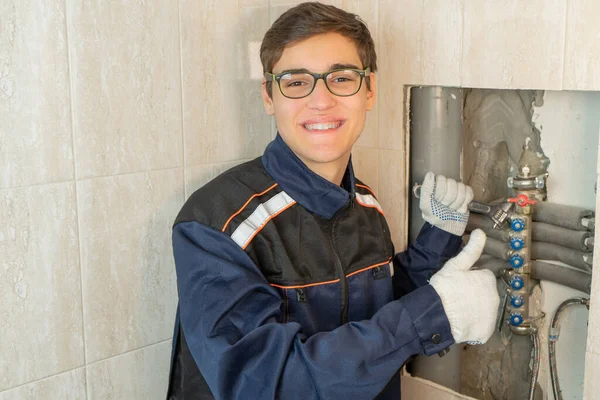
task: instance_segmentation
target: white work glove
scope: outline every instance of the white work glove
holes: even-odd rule
[[[472,344],[483,344],[492,336],[495,327],[500,299],[497,290],[495,277],[490,270],[469,270],[479,258],[485,245],[486,237],[482,230],[478,229],[472,232],[468,243],[458,255],[451,259],[430,279],[430,283],[434,288],[440,297],[451,328],[451,332],[456,343],[468,342]]]
[[[428,172],[425,177],[420,190],[420,200],[419,205],[422,212],[422,216],[425,221],[445,231],[458,236],[462,236],[466,228],[469,216],[467,207],[473,198],[473,192],[471,187],[464,184],[440,175],[436,177],[432,172]]]

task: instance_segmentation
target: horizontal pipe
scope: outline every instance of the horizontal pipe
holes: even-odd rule
[[[510,250],[507,243],[501,241],[490,237],[488,237],[485,244],[483,252],[484,253],[505,261],[509,260],[509,252]]]
[[[534,279],[554,282],[588,294],[590,293],[592,276],[590,273],[561,265],[558,265],[542,261],[532,261],[531,272],[531,277]],[[494,273],[495,277],[500,277],[503,270],[511,267],[507,262],[489,255],[482,255],[474,266],[477,269],[487,269]]]
[[[578,269],[590,272],[592,267],[592,252],[585,252],[545,242],[532,242],[532,259],[541,260],[539,259],[548,260],[553,260],[562,262]]]
[[[592,251],[594,241],[590,231],[578,231],[562,227],[541,222],[532,222],[532,237],[533,241],[547,242],[578,250],[587,251]],[[506,242],[510,242],[510,235],[507,229],[493,229],[493,223],[488,217],[478,214],[471,214],[468,221],[467,232],[470,232],[476,229],[482,229],[486,234],[489,237]]]
[[[482,254],[478,261],[474,264],[473,269],[485,269],[489,270],[494,273],[495,277],[500,277],[503,270],[510,267],[507,261],[497,258],[487,254]]]
[[[534,222],[532,228],[533,241],[546,242],[556,244],[561,246],[583,251],[588,250],[585,243],[586,239],[590,237],[590,231],[578,231],[562,227],[541,222]]]
[[[588,230],[588,228],[582,224],[582,219],[589,219],[594,216],[594,212],[595,211],[579,207],[545,202],[537,202],[534,209],[533,220],[537,222],[542,222],[575,230]]]
[[[592,267],[593,260],[591,252],[585,252],[545,242],[531,242],[531,259],[538,260],[548,260],[559,261],[583,271],[590,272]],[[484,248],[483,253],[505,261],[510,260],[511,250],[508,244],[500,240],[488,236]]]
[[[564,266],[536,260],[532,262],[532,277],[536,279],[549,281],[560,284],[585,293],[590,294],[591,288],[592,277],[591,273]]]
[[[492,238],[507,242],[510,240],[509,235],[507,231],[503,229],[493,229],[494,222],[488,217],[480,214],[470,213],[466,230],[467,232],[471,232],[476,229],[481,229],[485,232],[487,236]]]

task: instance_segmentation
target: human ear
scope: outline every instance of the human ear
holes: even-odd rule
[[[376,87],[377,89],[376,80],[376,74],[371,72],[369,76],[370,78],[370,89],[371,90],[367,89],[367,111],[370,111],[373,107],[375,103],[376,95]]]
[[[271,116],[274,115],[274,109],[273,100],[272,98],[267,91],[266,79],[265,81],[264,77],[261,84],[262,88],[261,92],[262,96],[263,104],[266,114]]]

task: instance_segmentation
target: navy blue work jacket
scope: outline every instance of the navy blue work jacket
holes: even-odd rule
[[[194,193],[181,210],[173,229],[173,248],[176,267],[179,302],[173,345],[169,399],[395,399],[400,399],[399,370],[412,355],[432,355],[444,350],[454,342],[440,298],[428,281],[432,274],[460,248],[460,238],[426,224],[415,242],[404,252],[395,254],[383,211],[371,189],[355,178],[350,161],[341,186],[337,186],[309,170],[278,135],[261,157],[227,171]]]

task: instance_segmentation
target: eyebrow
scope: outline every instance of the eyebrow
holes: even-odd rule
[[[335,63],[337,64],[333,64],[329,67],[328,71],[340,69],[363,69],[353,64],[347,64]],[[276,74],[297,73],[310,73],[312,72],[305,68],[298,68],[294,69],[288,69]]]

